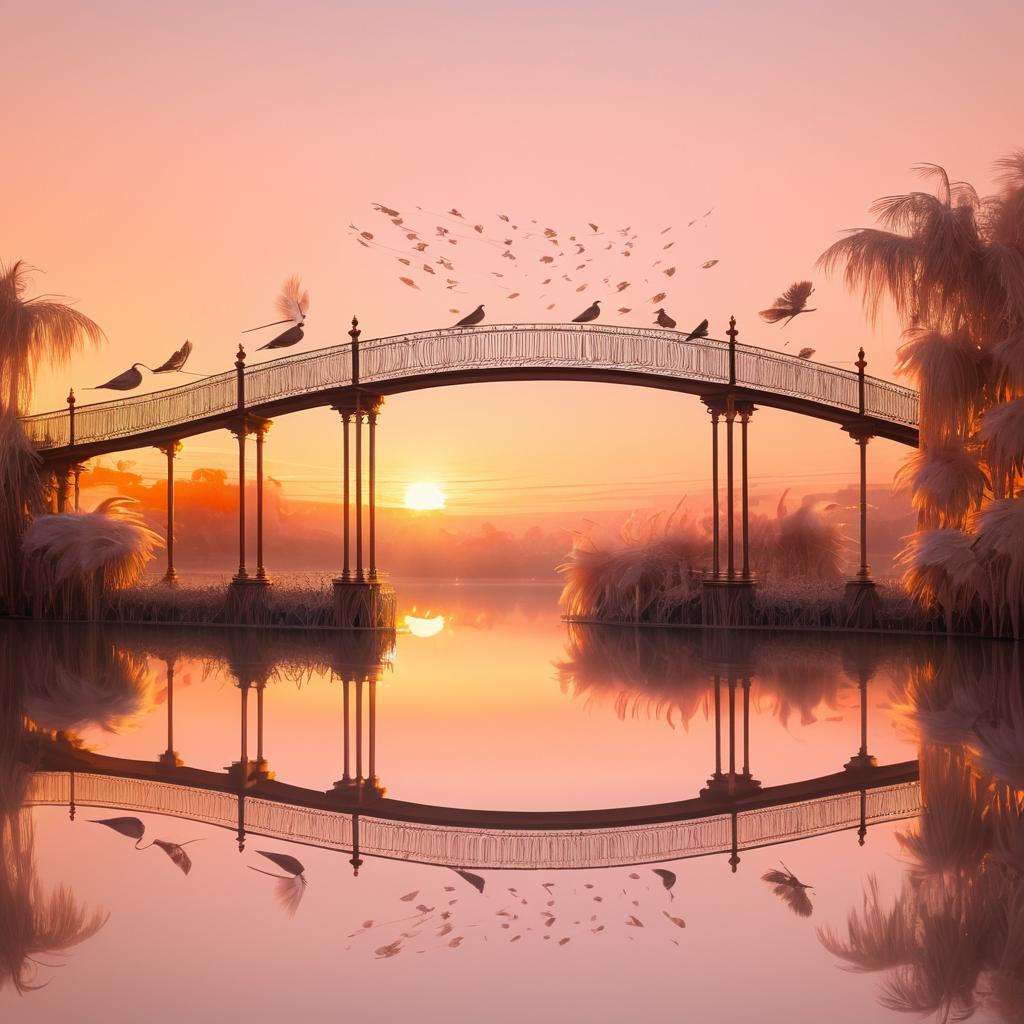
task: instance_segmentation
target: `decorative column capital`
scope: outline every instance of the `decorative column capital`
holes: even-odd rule
[[[731,316],[729,320],[729,328],[726,333],[730,339],[731,343],[735,344],[735,340],[739,333],[738,329],[736,327],[736,320],[735,316]]]
[[[865,351],[863,347],[861,347],[858,352],[858,358],[854,365],[855,365],[861,375],[863,374],[866,368],[867,364],[865,357]]]
[[[361,333],[358,320],[356,316],[353,316],[351,323],[351,328],[348,333],[354,344],[357,343]]]
[[[179,439],[174,439],[155,446],[162,454],[173,459],[183,450],[183,441]]]
[[[76,400],[74,392],[72,387],[69,391],[66,401],[69,407],[73,409],[76,403]]]
[[[239,370],[244,369],[247,354],[242,344],[240,342],[236,356],[235,367]]]
[[[866,443],[876,436],[873,429],[865,423],[851,423],[843,426],[842,430],[850,435],[852,439],[858,443]]]

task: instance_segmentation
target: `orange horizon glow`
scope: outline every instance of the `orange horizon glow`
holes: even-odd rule
[[[495,33],[486,12],[449,1],[439,9],[403,3],[378,8],[300,3],[286,10],[185,5],[160,11],[113,0],[98,10],[58,3],[59,13],[40,22],[27,7],[8,12],[9,49],[2,70],[12,94],[30,82],[33,102],[10,111],[3,257],[38,265],[37,291],[68,295],[105,329],[109,343],[39,377],[34,409],[60,408],[71,385],[82,403],[108,397],[88,390],[139,360],[153,365],[189,337],[196,347],[187,369],[206,374],[231,369],[241,330],[274,319],[274,299],[284,278],[298,272],[312,299],[300,353],[343,341],[355,313],[365,340],[448,324],[482,300],[490,322],[568,320],[592,298],[604,297],[607,322],[648,326],[661,303],[683,324],[709,317],[713,336],[736,314],[742,342],[792,352],[811,346],[820,361],[850,366],[863,343],[871,374],[892,378],[900,326],[887,312],[874,330],[841,280],[824,278],[814,260],[844,229],[873,223],[868,207],[878,197],[919,187],[911,166],[930,159],[988,192],[994,160],[1022,143],[1016,111],[997,99],[1024,93],[1024,72],[1014,52],[1024,10],[998,1],[987,19],[926,17],[912,5],[885,12],[884,32],[871,8],[837,9],[790,0],[774,6],[626,5],[602,2],[585,13],[522,2]],[[685,494],[699,503],[709,488],[707,416],[696,398],[612,385],[534,383],[471,385],[394,396],[381,413],[378,440],[379,501],[397,508],[410,480],[440,480],[461,514],[521,517],[573,529],[594,512],[672,508]],[[631,313],[619,317],[609,294],[531,291],[511,300],[497,285],[481,296],[399,284],[400,264],[356,245],[348,226],[369,224],[374,202],[405,210],[459,208],[469,221],[508,213],[528,225],[628,225],[644,239],[715,210],[690,228],[672,282],[636,281]],[[833,490],[856,479],[856,449],[836,426],[760,409],[750,427],[752,495]],[[325,408],[279,418],[267,438],[266,469],[293,501],[334,502],[340,490],[340,426]],[[817,311],[778,329],[757,316],[791,280],[813,279]],[[222,430],[186,441],[178,470],[235,469],[234,439]],[[868,453],[871,482],[889,484],[906,450],[876,439]],[[966,118],[933,101],[966,54],[983,54],[957,89]],[[164,460],[154,448],[125,453],[145,481],[161,480]],[[836,59],[839,50],[874,54],[871,72]],[[250,366],[277,354],[250,345]],[[529,54],[531,75],[509,74]],[[148,376],[140,392],[169,381]],[[477,281],[494,268],[471,267]]]

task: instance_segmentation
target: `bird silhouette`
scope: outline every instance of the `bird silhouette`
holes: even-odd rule
[[[304,322],[309,306],[309,293],[302,288],[299,276],[292,276],[285,281],[277,301],[277,309],[284,319],[266,324],[243,332],[248,333],[268,327],[290,322],[294,325],[287,329],[258,350],[290,347],[302,340]]]
[[[806,892],[813,887],[802,882],[780,861],[782,870],[773,869],[768,871],[762,876],[762,880],[771,884],[775,895],[781,898],[794,913],[802,917],[810,917],[813,911],[813,906]]]
[[[816,308],[807,309],[806,304],[814,290],[813,282],[808,281],[800,281],[793,284],[780,296],[776,299],[770,308],[760,311],[760,317],[768,323],[774,324],[784,320],[783,327],[793,320],[796,316],[802,313],[816,311]]]
[[[709,321],[704,319],[688,334],[686,340],[688,341],[708,337]]]
[[[659,326],[668,329],[674,329],[676,326],[676,321],[667,314],[663,308],[659,308],[657,311],[657,315],[655,323]]]
[[[105,383],[88,390],[107,389],[121,391],[131,390],[139,386],[144,378],[138,367],[142,366],[146,369],[145,364],[135,363],[131,368],[116,376]]]
[[[810,359],[814,355],[816,350],[814,348],[806,347],[801,349],[798,353],[798,358],[805,359]]]
[[[298,323],[283,332],[264,345],[260,346],[258,350],[275,349],[293,346],[303,339],[304,327],[302,323]]]
[[[286,854],[267,851],[255,851],[260,855],[266,858],[285,871],[286,875],[280,875],[250,866],[250,869],[262,874],[269,875],[277,880],[275,887],[275,898],[289,916],[294,916],[303,897],[307,884],[304,865],[298,859]]]
[[[183,368],[193,349],[192,343],[187,339],[184,344],[177,350],[162,364],[151,371],[155,374],[165,373],[179,371]]]
[[[599,304],[600,300],[595,300],[591,305],[571,321],[578,323],[586,323],[597,319],[600,314]]]
[[[482,322],[485,316],[484,307],[482,304],[454,325],[456,328],[473,326]]]

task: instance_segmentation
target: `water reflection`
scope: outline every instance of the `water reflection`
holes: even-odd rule
[[[885,1008],[948,1019],[965,1020],[981,1010],[1011,1022],[1024,1016],[1024,826],[1020,773],[1024,758],[1024,736],[1019,645],[948,644],[933,659],[910,666],[906,679],[906,704],[901,709],[921,734],[920,766],[923,806],[918,822],[898,835],[907,862],[905,878],[894,897],[884,898],[876,879],[868,879],[861,906],[851,912],[844,928],[822,930],[822,944],[855,971],[880,972],[885,976],[878,1000]]]
[[[37,875],[34,824],[31,811],[24,806],[41,733],[27,721],[23,646],[13,641],[13,631],[0,630],[0,656],[2,667],[0,690],[0,989],[9,984],[20,994],[39,986],[38,973],[48,961],[60,957],[97,933],[106,921],[106,912],[82,905],[65,885],[47,887]],[[48,685],[36,690],[40,680],[32,677],[35,708],[46,710],[58,687],[64,687],[75,709],[71,717],[110,723],[105,716],[113,707],[121,714],[127,705],[117,685],[106,685],[118,677],[106,671],[103,685],[86,684],[90,697],[77,694],[67,678],[41,680]],[[131,672],[118,681],[135,683],[139,678]],[[96,664],[107,671],[110,665],[101,659]],[[130,684],[125,692],[135,697],[137,691]]]
[[[537,811],[417,804],[409,772],[393,773],[401,746],[384,742],[402,708],[377,706],[404,658],[433,647],[442,671],[454,669],[466,649],[458,617],[431,645],[388,635],[159,628],[1,630],[4,673],[0,783],[4,809],[2,879],[3,972],[19,992],[53,975],[41,963],[98,932],[106,915],[86,908],[89,878],[48,890],[37,876],[31,814],[63,814],[60,840],[71,858],[87,847],[95,858],[131,855],[125,871],[152,871],[150,886],[177,883],[209,900],[247,885],[246,914],[292,916],[296,946],[331,907],[333,948],[380,961],[464,949],[581,949],[599,965],[606,942],[620,961],[641,944],[651,957],[687,941],[689,959],[722,928],[778,929],[783,945],[824,922],[815,962],[803,948],[800,971],[812,971],[825,990],[833,956],[858,971],[883,972],[882,1007],[952,1016],[980,1008],[1008,1019],[1021,1011],[1024,846],[1019,787],[1023,748],[1019,653],[1013,646],[967,645],[932,639],[778,635],[576,626],[552,631],[546,684],[562,707],[579,711],[609,703],[623,720],[619,737],[645,726],[676,736],[700,771],[679,776],[676,798],[660,803]],[[275,724],[287,720],[298,733],[328,719],[329,755],[297,785]],[[213,705],[184,683],[199,665],[227,713],[209,721],[216,759],[195,753],[195,724]],[[891,823],[914,817],[898,839],[906,873],[897,886],[863,879],[887,857]],[[496,623],[489,632],[470,631],[498,665],[520,639]],[[714,918],[701,914],[696,857],[717,865]],[[920,764],[891,757],[890,721],[920,741]],[[827,764],[798,756],[808,729],[831,736]],[[423,685],[417,701],[436,700],[457,717],[460,695]],[[620,752],[606,746],[564,768],[579,773]],[[131,758],[115,735],[134,727],[147,749]],[[831,835],[842,852],[842,879],[819,851]],[[784,764],[763,723],[793,746]],[[895,705],[885,721],[867,714],[881,696]],[[862,880],[865,894],[844,927],[840,923]],[[857,845],[879,827],[881,852]],[[517,694],[502,692],[506,716]],[[341,875],[356,888],[337,895]],[[828,723],[842,714],[850,728]]]

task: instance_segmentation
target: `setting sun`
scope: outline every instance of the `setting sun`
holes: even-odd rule
[[[406,508],[420,511],[444,509],[446,503],[446,495],[436,483],[424,481],[417,481],[408,487],[405,494],[404,503]]]

